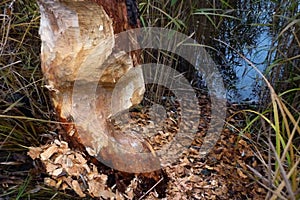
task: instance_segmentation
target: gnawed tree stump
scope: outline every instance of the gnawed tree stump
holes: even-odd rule
[[[157,158],[150,153],[151,148],[146,142],[128,134],[115,131],[108,117],[125,110],[141,101],[145,90],[143,76],[141,68],[137,66],[139,53],[120,51],[119,44],[115,42],[114,35],[138,26],[136,12],[132,11],[128,18],[125,0],[119,0],[71,1],[39,0],[41,15],[40,33],[42,42],[41,52],[42,70],[47,83],[47,87],[51,90],[51,97],[57,114],[61,122],[72,122],[73,126],[65,125],[67,132],[72,138],[85,147],[88,153],[108,165],[122,171],[133,172],[144,172],[156,165],[160,166]],[[119,82],[122,86],[121,90],[114,91]],[[129,42],[136,43],[134,36]],[[133,6],[127,2],[127,7]],[[139,154],[144,152],[148,155]]]

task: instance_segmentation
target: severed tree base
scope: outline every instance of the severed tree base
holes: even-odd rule
[[[121,49],[121,46],[137,45],[136,36],[129,37],[121,43],[115,40],[116,34],[138,26],[127,20],[127,13],[125,1],[71,1],[39,0],[41,15],[40,33],[42,42],[41,53],[42,71],[47,82],[47,86],[51,92],[51,97],[55,110],[73,144],[82,145],[89,154],[105,164],[117,170],[128,172],[146,172],[154,168],[159,169],[160,165],[159,161],[151,150],[151,145],[137,137],[114,130],[113,126],[110,122],[110,117],[127,110],[141,101],[145,90],[142,70],[138,65],[139,51],[127,52]]]

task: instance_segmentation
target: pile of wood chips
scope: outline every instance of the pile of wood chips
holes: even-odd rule
[[[28,154],[33,160],[38,159],[44,164],[48,177],[45,178],[45,183],[50,186],[62,190],[66,190],[70,189],[74,191],[81,197],[90,196],[94,198],[113,199],[213,199],[264,199],[266,191],[259,183],[253,180],[253,176],[250,168],[260,171],[261,164],[253,152],[252,135],[246,132],[242,137],[234,130],[230,128],[230,125],[224,128],[217,143],[211,151],[205,158],[201,158],[198,150],[201,146],[202,140],[205,135],[207,125],[202,123],[190,148],[183,152],[178,161],[162,168],[163,175],[159,175],[157,179],[141,174],[125,174],[112,169],[110,174],[101,171],[98,165],[90,163],[90,158],[83,153],[69,148],[68,142],[55,140],[50,144],[45,145],[41,147],[31,147]],[[176,123],[167,124],[159,128],[155,127],[151,132],[157,132],[150,141],[155,149],[169,142],[169,135],[174,135],[172,127],[176,127]],[[138,123],[140,130],[136,131],[148,134],[142,129],[145,124],[149,124],[149,116],[141,112],[131,112],[132,119],[121,125],[129,130],[131,126],[135,128]],[[228,124],[237,124],[242,119],[242,115],[235,118],[228,119]],[[238,107],[228,109],[230,115],[240,109]]]
[[[41,147],[31,147],[28,153],[28,155],[34,160],[39,158],[44,165],[46,170],[46,172],[50,175],[44,179],[46,185],[59,189],[64,190],[68,189],[72,189],[81,197],[85,197],[86,193],[93,197],[101,197],[107,199],[116,198],[116,194],[112,192],[110,188],[106,184],[107,179],[107,175],[99,173],[96,166],[91,163],[88,164],[84,154],[81,152],[77,152],[70,149],[68,143],[64,141],[60,141],[55,139],[53,143],[45,145]]]

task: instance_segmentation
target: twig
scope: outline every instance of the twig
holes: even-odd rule
[[[156,187],[163,179],[163,177],[155,184],[143,195],[139,198],[139,200],[143,199],[146,195]]]

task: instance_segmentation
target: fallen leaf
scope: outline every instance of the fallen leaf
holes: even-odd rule
[[[247,177],[242,171],[239,167],[237,170],[238,175],[243,178],[247,178]]]
[[[241,141],[240,139],[238,143],[243,146],[246,147],[248,146],[247,142],[245,140],[241,139]]]

